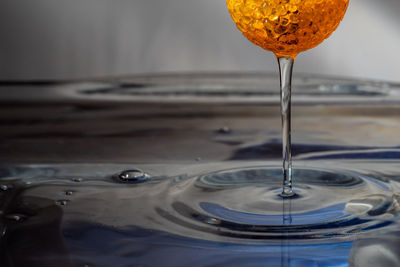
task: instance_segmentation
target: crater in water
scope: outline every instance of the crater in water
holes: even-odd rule
[[[154,209],[158,216],[174,225],[170,230],[178,234],[182,231],[189,233],[190,237],[213,240],[219,240],[224,237],[233,242],[246,243],[255,240],[268,242],[282,239],[282,233],[286,239],[305,240],[336,238],[351,240],[353,232],[358,234],[379,229],[390,225],[398,219],[399,211],[393,200],[393,192],[389,184],[350,172],[337,172],[329,170],[313,169],[298,169],[294,170],[295,189],[296,197],[286,199],[280,197],[281,187],[282,171],[276,168],[255,167],[251,168],[227,170],[204,175],[196,176],[169,187]]]

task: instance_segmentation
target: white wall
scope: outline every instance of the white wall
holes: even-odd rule
[[[72,78],[158,72],[219,71],[277,71],[277,66],[273,55],[249,43],[235,28],[225,7],[225,0],[33,0],[0,0],[0,79]],[[350,0],[350,9],[338,31],[327,41],[317,48],[302,54],[297,58],[295,72],[323,74],[394,81],[400,81],[400,52],[400,0]]]

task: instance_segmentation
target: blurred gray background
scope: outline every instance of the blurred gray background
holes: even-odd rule
[[[238,31],[231,20],[223,0],[0,0],[0,79],[65,79],[146,73],[173,72],[258,71],[277,72],[277,65],[273,55],[249,43]],[[322,74],[400,82],[400,0],[350,0],[350,7],[344,20],[333,36],[317,48],[299,55],[294,72]]]

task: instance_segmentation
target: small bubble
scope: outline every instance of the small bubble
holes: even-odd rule
[[[6,185],[0,185],[0,189],[3,191],[6,191],[10,188]]]
[[[67,190],[66,192],[65,190],[65,195],[69,196],[73,195],[74,192],[71,190]]]
[[[56,203],[62,206],[66,206],[68,203],[69,202],[71,201],[67,200],[57,200]]]
[[[208,224],[214,225],[218,225],[221,224],[221,221],[218,219],[210,217],[211,218],[207,218],[205,222]]]
[[[84,180],[81,178],[73,178],[72,181],[75,182],[81,182]]]
[[[132,169],[134,170],[127,170],[122,172],[118,175],[118,179],[123,182],[130,183],[137,183],[144,182],[150,179],[151,177],[150,175],[142,171],[137,169]]]
[[[27,218],[27,216],[22,214],[8,214],[10,215],[6,215],[5,218],[9,220],[12,220],[17,222],[21,222]]]
[[[218,133],[223,134],[230,134],[232,131],[229,127],[225,126],[217,130]]]
[[[203,160],[202,159],[201,157],[198,157],[194,160],[199,161]]]

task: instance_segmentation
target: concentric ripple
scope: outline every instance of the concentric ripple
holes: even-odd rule
[[[369,233],[384,227],[391,227],[399,218],[399,210],[397,200],[393,197],[394,193],[391,184],[350,172],[341,172],[318,169],[296,169],[294,173],[296,197],[287,199],[280,197],[281,183],[281,170],[277,168],[256,168],[251,168],[227,170],[190,178],[172,185],[165,194],[162,203],[155,207],[156,214],[169,222],[169,228],[164,230],[197,238],[218,241],[224,240],[245,243],[251,241],[270,241],[288,239],[303,241],[319,239],[329,239],[331,243],[333,238],[351,240],[361,233]]]

